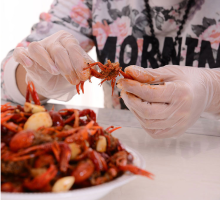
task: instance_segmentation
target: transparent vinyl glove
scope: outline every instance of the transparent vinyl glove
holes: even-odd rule
[[[220,69],[211,69],[188,67],[170,65],[156,69],[146,69],[136,66],[130,66],[125,68],[125,72],[133,77],[134,80],[124,79],[120,79],[117,84],[118,88],[122,89],[121,96],[126,105],[137,118],[146,132],[154,138],[166,138],[183,134],[189,127],[195,123],[203,112],[207,112],[208,113],[217,119],[220,119]],[[159,84],[157,85],[149,85],[151,84]]]
[[[30,80],[35,84],[36,89],[38,93],[48,98],[66,101],[70,100],[76,92],[74,85],[76,85],[81,81],[86,81],[90,76],[90,69],[84,70],[83,69],[89,66],[86,64],[94,62],[84,50],[80,47],[78,42],[73,35],[65,31],[60,31],[42,40],[37,42],[33,42],[29,45],[27,49],[21,47],[15,48],[13,55],[16,61],[20,63],[26,69],[27,73],[26,78],[26,82]]]

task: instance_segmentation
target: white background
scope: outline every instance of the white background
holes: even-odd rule
[[[0,22],[0,37],[1,41],[0,48],[0,60],[2,61],[8,52],[12,49],[24,38],[29,34],[31,29],[32,25],[39,21],[39,16],[41,12],[46,12],[49,10],[50,6],[53,1],[51,0],[0,0],[1,5],[0,6],[1,17]],[[102,88],[98,85],[101,80],[94,78],[92,80],[92,84],[88,82],[85,83],[85,94],[78,95],[74,96],[72,100],[66,103],[71,104],[83,106],[100,107],[104,107],[103,92]],[[96,61],[96,53],[94,47],[89,53],[92,58]],[[49,100],[52,102],[57,102],[53,100]]]

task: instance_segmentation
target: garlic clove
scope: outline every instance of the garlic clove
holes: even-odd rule
[[[45,108],[43,106],[37,105],[32,104],[28,102],[25,102],[24,107],[24,111],[27,112],[36,113],[40,112],[44,112],[45,110]]]
[[[105,137],[103,136],[99,136],[99,138],[96,145],[96,151],[101,152],[105,152],[107,147],[107,141]]]
[[[75,143],[71,143],[69,144],[68,144],[71,150],[71,160],[75,160],[74,159],[79,153],[81,153],[81,150],[79,145]]]
[[[36,130],[40,127],[51,127],[52,125],[52,120],[49,114],[50,113],[44,112],[39,112],[37,113],[36,113],[30,116],[24,125],[24,130]]]
[[[56,181],[52,188],[52,192],[63,192],[67,191],[71,188],[75,181],[75,178],[72,176],[67,176],[62,178],[61,178]]]

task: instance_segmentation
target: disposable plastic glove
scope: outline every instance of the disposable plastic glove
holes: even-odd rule
[[[83,70],[83,68],[87,67],[87,63],[94,62],[84,50],[79,46],[78,42],[73,35],[64,31],[60,31],[40,41],[36,42],[32,42],[27,49],[21,47],[15,48],[13,55],[16,61],[23,65],[27,72],[26,82],[30,80],[34,82],[37,92],[46,97],[65,101],[70,100],[75,93],[76,95],[76,88],[72,85],[77,85],[81,81],[87,80],[90,76],[90,70]]]
[[[156,69],[146,69],[136,66],[130,66],[125,69],[126,73],[132,76],[135,80],[120,79],[117,84],[118,88],[122,89],[121,96],[126,105],[137,118],[145,130],[154,138],[165,138],[183,134],[192,124],[194,124],[203,112],[208,112],[220,120],[220,69],[209,69],[177,66],[167,66]],[[164,85],[148,85],[151,84],[160,84],[164,82]]]

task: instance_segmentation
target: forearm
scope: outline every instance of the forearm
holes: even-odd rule
[[[25,97],[26,95],[26,91],[27,85],[25,81],[26,75],[26,71],[24,67],[20,64],[19,64],[16,70],[15,77],[16,79],[16,83],[19,90],[21,94]],[[45,97],[39,94],[38,95],[41,101],[46,99]]]

